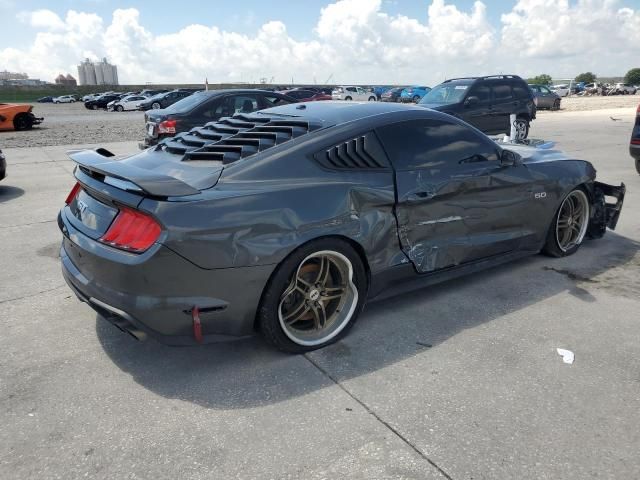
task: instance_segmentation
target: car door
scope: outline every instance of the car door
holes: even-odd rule
[[[495,134],[502,133],[509,134],[510,130],[510,114],[515,112],[518,106],[518,100],[516,100],[513,94],[510,82],[506,80],[495,80],[490,82],[492,97],[492,107],[491,111],[492,121],[492,129],[486,133]]]
[[[376,129],[396,172],[397,205],[396,210],[400,241],[403,251],[414,264],[418,272],[427,273],[522,249],[529,249],[538,242],[535,225],[526,221],[534,212],[532,189],[533,181],[527,167],[521,164],[508,166],[501,164],[499,147],[489,139],[466,125],[457,122],[431,119],[423,119],[396,123]]]
[[[539,91],[538,102],[537,106],[541,108],[552,108],[555,101],[555,94],[548,88],[544,86],[539,86]]]
[[[491,93],[490,88],[486,83],[478,82],[471,87],[465,97],[465,99],[462,104],[464,106],[458,116],[468,123],[474,126],[484,132],[490,132],[494,130],[496,126],[496,120],[492,113]],[[468,101],[471,97],[475,97],[477,100]],[[456,87],[467,87],[464,85],[460,85]]]

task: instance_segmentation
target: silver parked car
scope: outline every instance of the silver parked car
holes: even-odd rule
[[[560,108],[561,98],[558,94],[546,86],[542,85],[534,84],[530,84],[529,86],[533,92],[536,103],[538,109],[542,109],[546,108],[554,110],[558,110]]]

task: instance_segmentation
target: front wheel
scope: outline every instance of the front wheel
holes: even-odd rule
[[[553,110],[559,110],[560,108],[561,101],[560,99],[556,99],[553,104],[552,109]]]
[[[156,102],[154,102],[151,106],[152,109],[160,109],[161,107],[160,103]]]
[[[13,121],[14,127],[16,131],[28,130],[32,128],[33,123],[30,117],[26,113],[21,113],[16,116]]]
[[[377,101],[377,98],[375,96],[371,96],[371,98],[370,96],[368,100],[369,102],[373,102]]]
[[[570,255],[576,252],[583,241],[588,228],[590,213],[590,204],[586,193],[580,188],[576,188],[566,196],[556,214],[549,229],[543,252],[554,257],[562,257]]]
[[[97,110],[98,109],[98,105],[94,104],[93,106],[92,104],[92,109],[95,110]]]
[[[339,239],[329,238],[313,241],[297,249],[279,266],[266,286],[258,313],[259,326],[266,340],[281,351],[292,353],[302,353],[324,347],[343,337],[355,322],[364,305],[367,292],[367,279],[362,260],[348,242]]]
[[[119,105],[117,107],[116,105],[116,110],[119,112],[123,112],[124,110],[123,106]]]
[[[517,118],[515,122],[516,138],[518,140],[525,140],[528,136],[530,125],[528,120],[524,118]]]
[[[420,97],[416,95],[412,99],[413,103],[417,103],[416,104],[420,101]]]

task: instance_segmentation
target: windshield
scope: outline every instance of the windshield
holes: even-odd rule
[[[195,107],[202,103],[206,96],[196,93],[180,100],[166,108],[164,112],[171,113],[177,113],[186,112],[191,110]]]
[[[444,83],[435,87],[428,93],[427,93],[419,103],[428,104],[451,104],[460,102],[470,86],[469,84],[451,83]]]

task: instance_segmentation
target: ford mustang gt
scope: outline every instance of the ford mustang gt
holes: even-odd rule
[[[63,276],[76,295],[114,325],[138,338],[151,337],[168,344],[192,344],[236,338],[259,332],[275,347],[288,352],[302,352],[321,347],[343,337],[355,322],[366,301],[408,291],[541,251],[557,258],[575,253],[586,238],[597,238],[616,226],[625,193],[624,187],[598,183],[594,167],[588,162],[570,158],[556,150],[516,144],[499,144],[459,119],[433,110],[389,103],[316,102],[286,105],[248,114],[239,113],[179,134],[129,158],[117,158],[105,149],[72,152],[76,182],[57,220],[63,235],[61,254]]]

